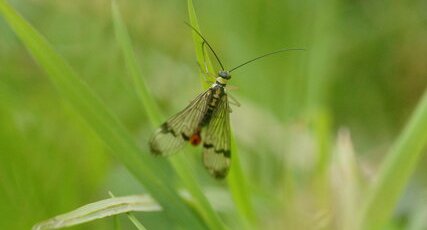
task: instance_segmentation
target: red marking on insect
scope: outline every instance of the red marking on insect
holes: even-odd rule
[[[195,133],[190,137],[189,142],[194,146],[196,146],[200,144],[201,143],[201,139],[200,132],[197,132]]]

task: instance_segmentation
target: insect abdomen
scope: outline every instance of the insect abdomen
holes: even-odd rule
[[[210,95],[208,102],[208,106],[206,112],[203,117],[200,123],[200,127],[204,127],[205,126],[209,123],[216,108],[220,101],[221,97],[225,94],[224,89],[223,87],[219,86],[215,86],[212,90],[212,95]]]
[[[214,106],[208,105],[208,106],[207,110],[202,119],[200,125],[202,127],[206,126],[208,124],[212,117],[213,112],[215,108]]]

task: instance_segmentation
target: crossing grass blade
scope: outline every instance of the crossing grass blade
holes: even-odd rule
[[[65,228],[107,217],[127,213],[135,225],[140,230],[145,230],[144,226],[136,220],[136,218],[128,212],[147,212],[160,211],[161,207],[150,197],[145,195],[132,195],[134,196],[114,197],[85,205],[79,208],[67,213],[59,215],[35,225],[32,229],[35,230],[41,230]]]
[[[251,198],[239,159],[237,146],[235,142],[233,132],[232,134],[231,146],[232,154],[231,168],[227,179],[230,190],[232,196],[240,216],[244,219],[243,224],[254,224],[255,219],[255,215],[252,207]],[[199,65],[203,65],[204,61],[203,53],[201,45],[202,41],[200,37],[193,31],[193,40],[196,53],[197,60]],[[199,31],[200,31],[196,13],[194,7],[192,0],[187,0],[190,24]],[[205,57],[210,73],[216,73],[212,70],[214,69],[207,54]],[[206,82],[202,72],[201,74],[201,81],[205,88],[209,87]]]
[[[63,98],[75,109],[111,150],[110,152],[115,158],[123,163],[127,168],[145,187],[155,199],[164,209],[169,219],[185,229],[205,229],[205,225],[200,220],[196,214],[190,209],[178,195],[176,190],[168,182],[168,176],[163,173],[162,168],[168,163],[159,159],[154,159],[148,154],[140,151],[130,135],[118,120],[107,108],[87,85],[80,80],[75,72],[63,58],[57,53],[43,36],[38,32],[7,3],[3,0],[0,0],[0,13],[8,24],[20,39],[34,59],[47,74],[49,78]]]
[[[139,96],[141,102],[150,119],[152,124],[159,125],[160,123],[160,116],[154,101],[147,89],[139,70],[132,47],[130,38],[125,25],[122,20],[119,9],[116,2],[112,0],[112,9],[114,25],[116,36],[123,53],[126,65],[133,80],[135,90]],[[194,200],[192,204],[195,209],[206,223],[211,229],[225,229],[224,225],[217,214],[215,212],[203,193],[194,176],[195,175],[191,170],[192,166],[187,165],[186,155],[182,154],[178,154],[175,156],[170,158],[172,165]]]
[[[385,226],[397,204],[399,198],[410,178],[422,156],[422,151],[427,144],[427,91],[425,91],[423,96],[416,109],[406,126],[392,147],[383,164],[380,170],[376,181],[368,192],[368,198],[362,214],[362,229],[372,230],[381,229]]]

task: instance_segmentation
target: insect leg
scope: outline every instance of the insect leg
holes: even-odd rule
[[[227,90],[231,91],[233,90],[237,90],[240,88],[237,86],[231,85],[227,85]]]
[[[227,96],[228,94],[230,101],[229,99],[230,104],[232,104],[238,107],[242,106],[241,105],[237,100],[238,99],[235,99],[232,95],[228,93]]]
[[[216,80],[213,74],[209,73],[210,72],[205,72],[203,68],[200,64],[199,62],[198,65],[202,74],[203,74],[204,78],[204,79],[207,83],[211,84],[215,83],[215,79]]]
[[[204,40],[201,45],[202,47],[203,60],[204,68],[201,66],[200,65],[201,70],[205,75],[206,76],[212,78],[210,79],[206,78],[206,81],[210,83],[211,83],[215,82],[216,76],[212,73],[210,73],[208,67],[206,59],[205,47],[204,47],[206,43]]]

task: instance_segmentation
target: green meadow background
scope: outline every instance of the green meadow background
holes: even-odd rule
[[[427,100],[423,95],[427,85],[427,1],[321,1],[273,0],[269,1],[225,0],[209,1],[193,0],[201,32],[215,48],[227,70],[253,57],[282,48],[303,48],[307,50],[283,53],[263,59],[233,72],[229,92],[241,103],[240,107],[232,106],[231,122],[236,144],[232,157],[241,167],[231,167],[231,179],[220,181],[211,178],[202,166],[200,149],[187,148],[179,154],[195,183],[193,187],[163,159],[150,157],[147,145],[150,135],[162,120],[184,108],[202,90],[192,33],[183,22],[188,20],[187,1],[118,0],[117,5],[130,37],[139,75],[161,115],[152,111],[141,101],[126,60],[115,31],[110,1],[8,0],[10,4],[46,39],[55,52],[60,55],[122,126],[127,136],[122,138],[137,145],[139,155],[151,170],[137,171],[129,167],[132,158],[122,161],[121,155],[134,150],[111,147],[95,119],[87,121],[84,111],[72,101],[81,94],[67,94],[67,89],[53,82],[36,56],[30,54],[5,18],[6,10],[0,10],[0,229],[30,229],[34,224],[93,202],[108,198],[108,190],[116,196],[153,193],[159,184],[178,190],[203,191],[210,203],[218,215],[206,213],[162,193],[156,197],[162,205],[171,203],[166,212],[133,213],[147,229],[191,229],[191,222],[178,223],[184,212],[205,228],[255,229],[427,229],[427,158],[424,153],[427,140]],[[124,214],[116,218],[111,217],[76,226],[69,229],[137,229]],[[39,54],[50,52],[39,48]],[[80,100],[86,101],[85,93]]]

